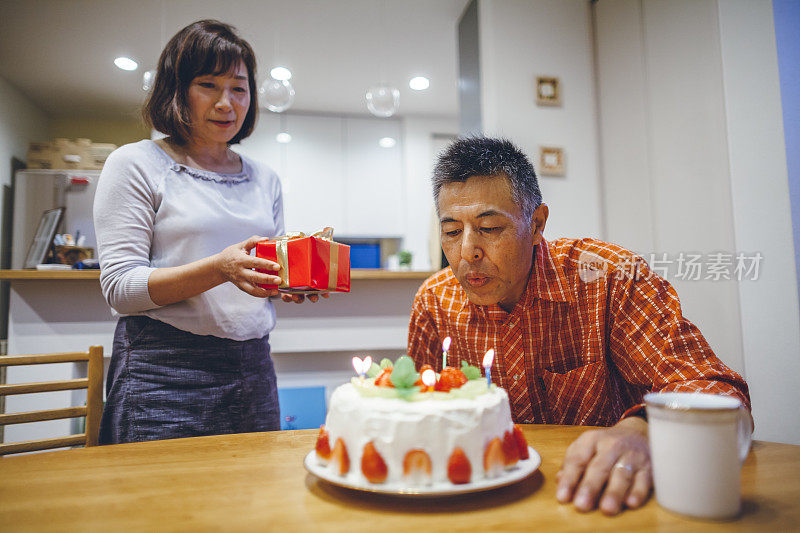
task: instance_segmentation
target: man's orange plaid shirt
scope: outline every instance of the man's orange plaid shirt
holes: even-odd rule
[[[507,390],[515,423],[536,423],[611,426],[627,415],[642,413],[643,394],[652,391],[702,392],[735,396],[750,408],[748,388],[743,379],[716,357],[698,328],[683,316],[677,293],[667,281],[651,272],[644,260],[621,247],[592,239],[560,239],[548,243],[543,239],[536,248],[531,275],[525,291],[513,310],[506,312],[497,305],[481,306],[471,303],[449,267],[428,279],[418,291],[413,304],[409,331],[408,352],[418,365],[429,364],[441,371],[441,342],[449,335],[452,339],[447,365],[458,367],[460,359],[480,368],[484,353],[492,347],[495,351],[492,380]]]

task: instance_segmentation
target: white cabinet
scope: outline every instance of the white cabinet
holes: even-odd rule
[[[312,232],[332,225],[337,236],[366,237],[397,237],[403,234],[405,206],[401,129],[399,120],[302,115],[279,115],[263,112],[254,133],[234,149],[252,158],[263,161],[279,173],[283,185],[286,231]],[[389,136],[397,142],[394,147],[385,148],[379,145],[379,139]],[[282,145],[275,140],[279,131],[291,134],[291,141]]]
[[[403,215],[405,208],[401,150],[400,125],[398,120],[346,118],[345,122],[347,197],[346,224],[347,234],[354,236],[400,236],[403,232]],[[378,141],[383,138],[392,138],[395,142],[394,146],[381,146]]]
[[[338,235],[343,233],[345,224],[345,182],[342,127],[342,120],[337,117],[328,117],[288,115],[286,119],[286,132],[291,135],[291,142],[284,145],[286,152],[286,166],[283,176],[286,231],[303,231],[307,233],[317,231],[327,226],[332,226]]]
[[[238,144],[230,147],[235,151],[269,166],[282,176],[284,172],[285,155],[282,149],[283,145],[276,141],[276,136],[283,130],[282,117],[273,113],[260,113],[254,130],[251,135]]]

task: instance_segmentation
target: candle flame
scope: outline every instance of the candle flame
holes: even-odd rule
[[[432,369],[428,369],[423,372],[421,377],[422,381],[427,387],[431,387],[435,385],[436,379],[435,373]]]
[[[494,357],[494,349],[489,349],[486,353],[483,359],[482,365],[484,368],[488,368],[492,366],[493,361]]]
[[[448,352],[451,344],[451,338],[452,337],[448,336],[443,340],[442,347],[444,352]]]

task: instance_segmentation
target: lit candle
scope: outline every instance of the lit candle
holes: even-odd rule
[[[366,373],[370,368],[372,364],[372,358],[368,354],[363,360],[356,356],[352,357],[352,364],[356,372],[359,376],[362,382],[363,382]]]
[[[443,350],[443,360],[442,369],[444,369],[447,365],[447,355],[449,348],[451,344],[451,338],[452,337],[448,336],[443,340],[442,346]]]
[[[423,384],[427,387],[433,387],[436,383],[436,377],[435,372],[431,369],[427,369],[422,373],[421,377]]]
[[[483,359],[482,363],[483,369],[484,367],[488,387],[491,387],[491,367],[493,362],[494,356],[494,349],[489,349],[486,353]]]

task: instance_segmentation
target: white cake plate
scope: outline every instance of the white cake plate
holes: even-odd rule
[[[447,482],[436,483],[426,487],[409,487],[396,483],[373,484],[350,476],[340,476],[334,473],[328,468],[317,462],[315,449],[308,453],[304,460],[304,466],[308,472],[332,484],[346,488],[361,491],[399,496],[424,498],[446,496],[491,490],[513,484],[526,478],[538,470],[541,463],[541,457],[533,448],[528,446],[529,458],[518,462],[514,468],[503,472],[499,477],[488,479],[483,479],[464,484],[454,484]]]

